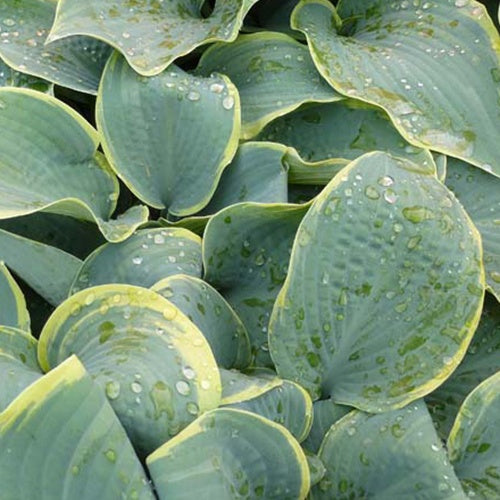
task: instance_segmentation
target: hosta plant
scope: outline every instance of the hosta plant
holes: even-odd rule
[[[2,500],[227,499],[500,499],[500,159],[500,47],[498,2],[467,0],[1,0],[0,5],[0,479]]]

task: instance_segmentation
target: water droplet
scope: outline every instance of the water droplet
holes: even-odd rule
[[[120,393],[120,386],[119,382],[115,381],[111,381],[106,384],[105,389],[106,394],[109,399],[112,400],[117,399]]]
[[[432,444],[431,447],[432,450],[437,452],[438,450],[439,452],[440,448],[437,444]]]
[[[138,394],[138,393],[142,392],[142,386],[139,382],[134,381],[131,385],[131,389],[134,393]]]
[[[161,234],[155,234],[153,240],[155,244],[163,244],[165,241],[165,239],[163,235]]]
[[[88,307],[89,306],[93,303],[95,299],[95,296],[92,292],[85,297],[85,303]]]
[[[188,402],[186,406],[186,409],[189,414],[196,416],[199,414],[199,409],[196,403],[192,402]]]
[[[190,387],[188,383],[184,381],[178,381],[175,385],[176,389],[178,393],[185,396],[189,395],[191,391]]]
[[[346,432],[349,436],[353,436],[356,432],[356,428],[354,427],[349,427]]]
[[[444,364],[448,366],[452,364],[453,362],[453,358],[449,357],[450,356],[446,356],[442,358],[444,359],[442,360]]]
[[[132,258],[132,260],[133,264],[138,265],[139,265],[143,262],[143,258],[139,256]]]
[[[122,35],[123,38],[125,39],[129,39],[131,35],[129,35],[131,34],[127,32],[123,32]]]
[[[195,372],[191,367],[187,366],[185,367],[183,367],[182,372],[185,378],[189,380],[191,380],[195,378],[196,377],[196,373]]]
[[[225,88],[223,84],[218,83],[214,83],[210,85],[210,91],[215,93],[218,94],[222,93],[224,89]]]
[[[374,186],[368,185],[365,189],[365,195],[370,199],[375,200],[380,198],[380,195],[378,191]]]
[[[196,91],[190,91],[187,96],[188,100],[192,101],[196,101],[200,100],[200,93]]]
[[[210,388],[210,382],[207,380],[202,380],[200,385],[202,389],[207,390]]]
[[[109,449],[104,453],[105,456],[110,462],[115,463],[117,458],[115,450]]]
[[[3,20],[3,24],[8,27],[12,27],[16,25],[16,21],[10,18],[7,18]]]
[[[390,176],[385,176],[378,179],[378,184],[384,187],[388,187],[394,184],[394,179]]]
[[[235,102],[233,97],[232,96],[228,96],[224,98],[222,102],[223,108],[227,110],[231,110],[234,106]]]
[[[163,317],[168,320],[170,321],[174,319],[177,315],[177,309],[175,306],[171,305],[172,306],[166,307],[164,308],[163,313]]]
[[[392,204],[394,204],[397,200],[397,195],[393,190],[389,188],[384,193],[384,200],[389,203]]]

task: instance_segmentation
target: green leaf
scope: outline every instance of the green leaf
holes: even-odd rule
[[[488,499],[498,498],[500,494],[500,444],[498,438],[498,416],[500,412],[500,372],[497,373],[484,381],[466,398],[458,414],[449,436],[447,443],[450,459],[461,482],[464,489],[469,497],[477,495],[479,498]]]
[[[500,48],[500,37],[482,5],[474,1],[436,0],[423,4],[412,2],[382,2],[378,0],[344,0],[337,10],[326,0],[302,0],[294,11],[292,17],[292,27],[306,34],[313,59],[323,77],[340,93],[381,107],[388,113],[397,129],[412,145],[431,149],[460,158],[500,177],[497,157],[498,124],[500,79],[498,72]],[[437,85],[445,80],[453,85]],[[341,29],[338,16],[344,20]]]
[[[176,434],[200,414],[218,406],[221,392],[219,372],[207,341],[193,323],[174,305],[153,291],[127,285],[105,285],[80,292],[67,300],[57,308],[47,322],[40,336],[38,354],[40,365],[46,371],[56,366],[72,354],[76,354],[105,393],[140,456],[145,456]]]
[[[253,363],[258,366],[273,366],[269,356],[267,333],[269,318],[275,299],[286,276],[290,250],[295,233],[300,222],[309,206],[282,204],[239,203],[222,210],[212,217],[206,228],[203,243],[203,258],[206,280],[219,290],[236,311],[247,329],[252,347]]]
[[[480,323],[473,337],[466,354],[462,362],[448,379],[439,387],[425,398],[439,434],[443,439],[447,438],[456,416],[462,403],[470,392],[484,380],[496,372],[500,370],[500,311],[494,298],[487,295]]]
[[[446,451],[437,436],[430,417],[424,403],[419,401],[406,408],[377,415],[371,415],[356,411],[351,412],[331,427],[321,446],[319,456],[326,468],[326,475],[311,492],[311,499],[337,499],[341,500],[353,498],[394,499],[464,499],[464,494],[452,467],[448,461]]]
[[[81,260],[57,248],[24,238],[0,229],[0,260],[4,261],[13,272],[27,283],[40,295],[52,305],[56,305],[60,303],[67,297],[72,283],[82,263]]]
[[[161,280],[151,288],[167,299],[180,309],[199,329],[207,340],[219,367],[228,368],[246,368],[250,362],[250,345],[247,332],[243,324],[232,308],[220,294],[207,283],[196,277],[179,274]]]
[[[103,40],[122,53],[135,71],[142,75],[152,76],[162,72],[178,57],[188,54],[201,45],[218,41],[230,42],[236,38],[244,16],[257,0],[217,0],[213,12],[207,17],[202,17],[201,10],[205,0],[196,0],[189,2],[178,0],[164,2],[158,1],[134,3],[132,8],[129,0],[117,0],[103,6],[101,0],[88,0],[83,4],[78,0],[61,0],[58,5],[56,17],[49,38],[50,42],[75,35],[87,35]]]
[[[12,327],[29,332],[30,330],[30,317],[26,306],[26,302],[23,294],[21,290],[7,268],[1,260],[0,262],[0,325]]]
[[[143,469],[124,431],[101,390],[92,380],[76,357],[71,358],[27,388],[0,414],[0,482],[2,486],[2,497],[9,500],[20,499],[68,499],[78,498],[84,500],[120,498],[154,499],[153,495]]]
[[[458,160],[452,158],[448,160],[446,184],[454,193],[466,210],[480,233],[483,245],[483,258],[486,274],[486,283],[489,291],[491,291],[500,302],[500,180]]]
[[[405,158],[429,168],[435,168],[432,156],[428,150],[414,147],[404,140],[392,124],[384,111],[350,100],[335,103],[319,104],[311,104],[272,122],[259,134],[259,139],[275,141],[294,147],[306,161],[318,161],[333,158],[348,160],[353,160],[365,153],[376,150],[385,151],[395,156]]]
[[[336,403],[350,405],[366,411],[379,412],[401,407],[435,389],[451,374],[463,357],[480,318],[484,288],[484,271],[482,267],[480,237],[461,205],[434,175],[419,171],[416,164],[375,151],[354,161],[334,178],[316,199],[301,224],[295,238],[287,279],[276,301],[269,327],[269,338],[271,355],[280,376],[300,383],[315,399],[331,397]]]
[[[214,72],[222,73],[228,76],[238,89],[241,100],[242,124],[241,139],[253,138],[264,126],[275,118],[292,111],[305,102],[329,102],[343,99],[322,78],[316,69],[306,47],[289,36],[279,33],[266,32],[240,36],[234,43],[228,44],[222,43],[211,46],[203,55],[196,71],[204,75],[209,75]]]
[[[16,71],[11,68],[0,59],[0,87],[18,87],[27,88],[53,95],[53,84],[45,80]]]
[[[146,288],[151,287],[160,280],[169,276],[182,273],[199,277],[202,271],[201,240],[198,236],[185,229],[177,228],[168,229],[154,228],[139,230],[126,240],[119,243],[106,243],[98,248],[87,257],[75,278],[71,289],[71,293],[97,285],[113,283],[120,283],[140,286]]]
[[[0,56],[9,66],[18,71],[39,77],[62,86],[86,93],[96,94],[99,81],[104,65],[111,52],[111,47],[99,41],[85,37],[76,37],[72,39],[45,45],[47,35],[52,25],[57,4],[55,0],[3,0],[0,6],[0,14],[2,33],[2,43],[0,47]]]
[[[28,214],[43,210],[96,222],[106,238],[112,241],[124,240],[140,224],[147,220],[148,211],[146,207],[134,207],[116,220],[109,219],[115,208],[119,190],[118,183],[101,154],[96,152],[99,140],[96,131],[78,114],[68,106],[54,98],[28,89],[0,88],[0,128],[2,132],[0,143],[0,220]]]
[[[36,353],[37,351],[37,341],[28,332],[7,326],[0,326],[0,376],[2,380],[0,387],[0,413],[28,386],[43,375],[38,365]]]
[[[156,208],[168,208],[169,212],[179,216],[190,215],[200,210],[208,203],[214,192],[223,170],[229,163],[236,152],[240,125],[240,109],[237,89],[226,77],[216,75],[206,78],[193,76],[172,65],[169,70],[153,78],[146,78],[136,74],[121,56],[114,54],[105,69],[97,101],[96,119],[101,136],[103,148],[114,170],[132,192],[143,201]]]
[[[224,171],[216,190],[208,205],[199,214],[213,214],[222,209],[239,202],[280,203],[287,203],[287,170],[284,164],[287,148],[280,144],[261,142],[249,142],[241,144],[233,160]]]
[[[179,500],[197,498],[211,498],[223,500],[231,500],[239,498],[291,498],[299,500],[305,499],[310,483],[308,466],[305,455],[291,434],[283,427],[257,415],[236,409],[218,409],[205,414],[174,438],[169,441],[147,458],[147,465],[161,500],[172,498]]]
[[[317,453],[326,434],[331,426],[352,410],[352,408],[347,406],[339,405],[330,399],[325,400],[321,400],[313,402],[313,423],[308,436],[303,443],[303,447],[315,453]]]
[[[81,259],[85,258],[94,250],[105,242],[105,240],[97,225],[90,222],[61,215],[42,212],[35,212],[35,213],[9,219],[0,220],[0,228],[28,239],[34,240],[44,244],[56,247]]]
[[[303,441],[309,432],[312,424],[312,402],[307,392],[297,384],[275,377],[261,376],[257,373],[250,376],[233,371],[221,370],[222,388],[222,404],[227,407],[245,410],[262,416],[286,427],[299,442]],[[235,392],[235,385],[239,392]]]

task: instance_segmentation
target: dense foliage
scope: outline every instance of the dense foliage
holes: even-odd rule
[[[445,499],[500,498],[500,306],[500,44],[497,3],[466,0],[4,0],[0,2],[0,496],[1,500],[227,499]]]

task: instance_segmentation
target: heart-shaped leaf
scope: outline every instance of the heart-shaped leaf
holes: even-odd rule
[[[28,284],[41,296],[51,304],[56,305],[62,302],[68,295],[72,283],[82,264],[81,260],[57,248],[4,231],[0,229],[0,260],[4,261],[9,267],[13,271]]]
[[[51,498],[93,500],[99,498],[130,498],[155,499],[143,469],[122,427],[102,391],[92,380],[76,357],[72,357],[27,388],[0,414],[0,482],[2,486],[2,497],[6,499],[47,499]],[[19,475],[22,468],[23,472],[22,481]]]
[[[434,0],[430,2],[382,2],[378,0],[344,0],[338,7],[338,11],[326,0],[302,0],[294,11],[292,17],[292,26],[306,34],[313,59],[324,78],[341,94],[359,99],[385,109],[396,127],[407,140],[416,146],[432,149],[462,159],[500,177],[500,168],[497,160],[500,101],[497,96],[500,89],[499,62],[500,37],[483,6],[474,0]],[[437,82],[451,81],[454,85],[442,85]]]
[[[17,328],[29,332],[30,330],[30,317],[26,306],[26,302],[23,293],[5,265],[1,260],[0,262],[0,325]]]
[[[103,5],[101,0],[86,0],[84,4],[77,0],[61,0],[58,4],[56,18],[49,37],[50,42],[75,35],[88,35],[107,42],[121,52],[135,71],[143,75],[152,76],[161,72],[166,68],[178,57],[188,54],[198,46],[217,41],[231,42],[236,38],[244,17],[248,11],[257,0],[217,0],[211,15],[205,16],[201,9],[205,0],[196,0],[188,2],[181,0],[143,2],[131,4],[129,0],[114,0]]]
[[[291,434],[283,427],[257,415],[245,411],[233,409],[218,409],[207,413],[194,422],[177,436],[166,443],[147,458],[147,464],[160,498],[164,500],[171,498],[185,500],[200,497],[228,500],[236,498],[289,498],[304,500],[309,489],[309,472],[305,455]]]
[[[500,311],[497,303],[492,296],[487,295],[480,322],[467,351],[466,356],[448,380],[425,398],[437,430],[442,439],[446,439],[448,435],[462,403],[470,392],[484,380],[500,370]]]
[[[466,398],[458,414],[449,436],[447,443],[450,459],[461,482],[464,489],[469,497],[476,496],[487,499],[496,498],[500,495],[500,444],[498,438],[498,416],[500,412],[500,372],[497,373],[484,381]]]
[[[467,211],[481,235],[484,253],[483,258],[486,274],[486,281],[488,288],[500,302],[500,180],[458,160],[450,158],[447,165],[446,185],[451,189]]]
[[[96,152],[99,141],[96,131],[77,113],[68,106],[52,97],[26,89],[0,88],[0,128],[2,132],[0,139],[0,219],[11,218],[44,210],[96,222],[106,238],[112,241],[120,241],[130,235],[138,225],[147,220],[148,212],[147,207],[134,207],[115,220],[109,219],[115,208],[119,190],[118,183],[101,154]]]
[[[104,150],[114,170],[135,195],[155,208],[168,208],[169,212],[179,216],[190,215],[202,209],[209,201],[215,190],[223,169],[229,164],[237,149],[240,124],[240,110],[238,92],[232,83],[225,76],[213,76],[206,78],[193,76],[172,65],[169,70],[153,78],[145,78],[136,74],[119,54],[114,54],[105,69],[98,96],[96,116]]]
[[[167,299],[175,305],[196,325],[206,338],[210,346],[219,367],[228,368],[246,368],[250,362],[250,345],[247,332],[242,322],[228,303],[215,289],[201,279],[186,275],[180,274],[163,279],[154,285],[152,289]]]
[[[291,111],[306,102],[329,102],[343,99],[323,79],[315,68],[307,47],[286,35],[279,33],[258,33],[249,35],[242,35],[234,43],[228,44],[222,43],[211,46],[203,55],[196,71],[204,75],[209,75],[214,72],[222,73],[228,76],[238,89],[241,101],[242,122],[241,139],[248,139],[253,137],[270,121]]]
[[[464,498],[464,494],[452,467],[447,459],[446,451],[437,436],[427,409],[421,400],[406,408],[377,415],[371,415],[356,411],[351,412],[331,427],[321,446],[319,456],[326,468],[325,477],[311,490],[311,499],[328,499],[371,498],[384,499],[423,498],[459,500]]]
[[[269,356],[267,333],[269,318],[275,299],[285,279],[289,260],[289,253],[297,227],[309,206],[277,204],[240,203],[222,210],[212,217],[206,228],[203,243],[203,259],[205,271],[205,280],[221,291],[226,300],[231,304],[243,322],[249,334],[254,359],[253,363],[257,366],[273,366]]]
[[[29,385],[42,376],[42,373],[37,361],[37,341],[28,332],[7,326],[0,326],[0,375],[2,382],[0,386],[0,413]]]
[[[72,354],[76,354],[105,393],[139,454],[145,456],[177,433],[202,413],[218,406],[221,392],[219,372],[207,341],[193,323],[175,306],[153,291],[127,285],[104,285],[79,292],[60,305],[48,320],[40,336],[38,355],[40,365],[45,371],[56,366]]]
[[[0,14],[2,33],[2,42],[0,46],[0,57],[11,67],[18,71],[39,77],[65,87],[89,94],[96,94],[100,77],[106,61],[109,57],[112,49],[101,41],[81,36],[48,45],[45,44],[48,33],[52,25],[58,1],[50,0],[3,0],[0,5]]]
[[[431,174],[420,171],[414,163],[375,151],[354,161],[334,178],[316,199],[301,224],[295,238],[287,279],[275,303],[269,329],[271,355],[280,376],[297,382],[307,389],[315,399],[330,397],[336,402],[372,412],[379,412],[401,407],[433,390],[449,376],[462,359],[480,318],[484,288],[484,271],[482,267],[480,237],[464,210],[451,193]]]
[[[94,251],[84,262],[75,278],[71,289],[71,293],[97,285],[113,283],[120,283],[140,286],[148,289],[163,278],[180,273],[200,277],[202,271],[201,240],[198,236],[184,229],[178,228],[166,229],[154,228],[139,230],[126,240],[118,244],[106,243]]]
[[[319,161],[331,158],[353,160],[365,153],[375,150],[385,151],[395,156],[406,158],[425,167],[434,168],[434,162],[432,156],[428,150],[414,147],[404,140],[391,123],[387,115],[383,111],[352,100],[346,100],[336,103],[314,104],[303,107],[292,113],[277,119],[268,125],[259,135],[259,139],[276,141],[294,147],[306,161]]]

